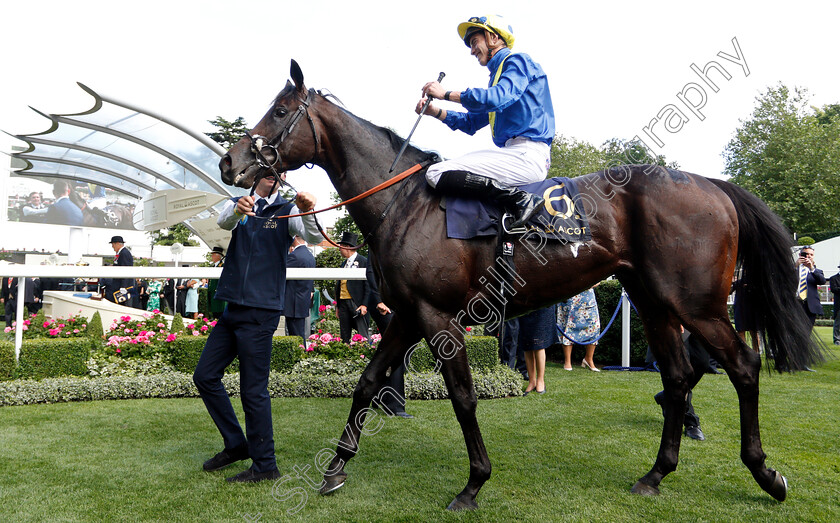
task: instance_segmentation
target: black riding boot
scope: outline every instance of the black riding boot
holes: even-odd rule
[[[466,171],[455,170],[443,173],[435,188],[445,194],[492,201],[498,204],[513,215],[514,220],[509,229],[524,226],[537,211],[544,201],[542,197],[521,190],[515,187],[510,187],[503,185],[491,178],[471,173]]]

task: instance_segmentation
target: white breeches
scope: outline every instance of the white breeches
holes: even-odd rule
[[[505,147],[488,150],[475,151],[455,159],[442,161],[429,167],[426,173],[427,182],[434,188],[441,175],[446,171],[460,170],[495,179],[504,185],[515,186],[538,182],[545,179],[550,165],[550,148],[547,144],[530,140],[526,138],[512,138],[505,143]]]

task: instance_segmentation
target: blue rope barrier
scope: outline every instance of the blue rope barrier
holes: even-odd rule
[[[574,340],[561,329],[559,325],[555,325],[561,337],[561,344],[564,338],[571,341],[576,344],[583,345],[587,345],[595,342],[601,339],[607,332],[613,323],[622,304],[622,300],[626,298],[626,296],[623,292],[617,306],[611,318],[606,326],[599,335],[587,341],[578,341]]]

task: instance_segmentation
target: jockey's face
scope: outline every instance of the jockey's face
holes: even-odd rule
[[[470,49],[471,55],[475,56],[482,66],[486,66],[498,49],[504,46],[502,39],[495,33],[486,31],[477,31],[470,36]]]

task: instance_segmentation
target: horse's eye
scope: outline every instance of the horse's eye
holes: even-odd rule
[[[287,111],[285,107],[279,107],[275,109],[274,113],[275,117],[279,117],[277,118],[284,117],[287,113]]]

